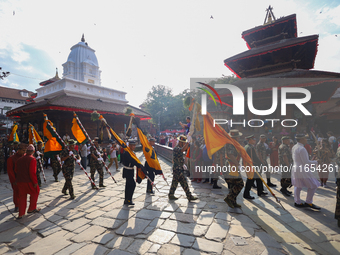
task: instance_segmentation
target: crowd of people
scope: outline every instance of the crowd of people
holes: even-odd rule
[[[213,189],[221,189],[216,182],[222,177],[228,185],[229,192],[224,200],[231,208],[242,207],[235,200],[244,187],[243,198],[248,199],[254,199],[250,192],[252,188],[257,189],[257,196],[266,196],[264,185],[268,188],[277,186],[271,180],[271,172],[266,169],[278,167],[283,170],[285,166],[290,171],[281,171],[280,191],[286,196],[291,196],[293,192],[288,189],[294,186],[294,206],[299,207],[309,207],[316,210],[322,209],[313,203],[313,197],[316,190],[319,186],[326,188],[330,172],[338,173],[337,168],[340,163],[340,137],[336,138],[332,132],[327,132],[328,138],[323,138],[321,134],[314,136],[312,131],[310,135],[316,139],[314,149],[308,142],[310,137],[305,134],[296,134],[293,141],[292,136],[284,135],[282,137],[272,136],[269,140],[265,134],[261,134],[257,142],[254,134],[246,136],[243,145],[254,166],[253,177],[248,176],[245,185],[241,175],[243,162],[242,153],[234,146],[241,143],[240,139],[243,135],[240,131],[235,129],[229,131],[229,136],[232,140],[216,152],[209,158],[203,135],[189,135],[191,117],[187,117],[187,124],[180,123],[186,130],[188,137],[183,135],[169,137],[167,145],[173,149],[173,178],[168,196],[170,200],[179,199],[174,195],[179,183],[182,187],[189,201],[198,199],[191,194],[185,173],[189,173],[192,182],[203,183],[210,183]],[[35,145],[15,142],[9,145],[4,138],[0,144],[0,168],[3,172],[7,172],[13,189],[13,201],[15,205],[15,211],[19,211],[19,220],[25,213],[26,209],[27,195],[31,195],[30,204],[27,213],[38,212],[37,201],[41,184],[41,172],[45,180],[44,172],[50,164],[53,170],[54,181],[58,182],[58,176],[61,170],[65,179],[65,183],[61,191],[65,196],[68,190],[71,199],[75,198],[72,182],[76,162],[85,169],[90,166],[90,179],[92,188],[97,189],[95,182],[95,172],[99,173],[99,187],[104,189],[104,164],[108,163],[108,169],[114,165],[116,171],[119,171],[119,164],[123,165],[123,176],[126,180],[124,205],[134,205],[132,198],[136,183],[134,179],[134,167],[140,167],[132,154],[127,152],[116,141],[110,140],[106,149],[100,146],[98,137],[94,138],[92,146],[88,143],[77,145],[77,142],[65,134],[63,138],[69,145],[62,152],[49,159],[44,156],[44,149],[41,141]],[[208,171],[195,172],[196,166],[209,167],[218,165],[231,167],[227,172],[213,175]],[[148,176],[147,193],[153,194],[153,183],[155,176],[153,169],[146,162],[144,168],[145,172]],[[300,193],[303,187],[307,187],[307,195],[304,204],[301,200]],[[336,216],[340,225],[340,198],[338,189],[338,198]],[[136,140],[129,140],[127,144],[133,154],[136,145]],[[155,156],[154,146],[156,139],[149,136],[149,143]],[[315,168],[318,173],[319,181],[310,170]],[[266,177],[266,182],[260,177],[265,171]]]
[[[272,136],[270,140],[263,134],[259,135],[259,142],[253,134],[245,137],[244,148],[254,165],[254,178],[247,178],[245,186],[241,176],[241,168],[242,164],[240,151],[236,149],[233,143],[234,142],[241,143],[240,139],[243,134],[237,129],[229,131],[229,136],[234,141],[225,145],[225,146],[213,154],[212,158],[208,157],[207,150],[203,136],[192,136],[192,145],[187,153],[187,158],[186,163],[189,167],[190,171],[190,175],[194,175],[191,180],[198,183],[202,182],[205,183],[210,181],[214,189],[222,188],[217,185],[218,178],[224,178],[228,185],[229,193],[224,201],[231,207],[242,207],[235,201],[244,186],[243,198],[247,199],[255,199],[250,194],[251,187],[257,189],[258,196],[265,196],[268,194],[264,190],[264,183],[268,188],[277,186],[271,182],[271,171],[276,168],[281,175],[280,190],[284,196],[291,196],[293,192],[288,189],[294,185],[294,207],[309,207],[315,210],[320,210],[321,208],[313,203],[313,197],[315,192],[318,187],[328,188],[327,183],[330,174],[334,174],[335,178],[338,178],[338,168],[340,165],[340,137],[336,138],[331,131],[327,132],[328,138],[324,138],[321,134],[315,135],[312,130],[309,134],[295,134],[294,139],[287,133],[281,137],[276,136]],[[205,171],[197,173],[197,166],[211,167],[228,166],[235,169],[234,171],[229,170],[218,175],[210,173]],[[335,217],[338,221],[339,228],[340,226],[340,179],[337,179],[337,203]],[[300,193],[303,187],[307,188],[307,195],[305,202],[301,202]],[[266,184],[261,179],[264,171],[267,179]],[[316,140],[311,143],[311,136]],[[317,178],[315,172],[319,173]]]

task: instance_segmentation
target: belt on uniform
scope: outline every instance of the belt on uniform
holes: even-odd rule
[[[132,170],[135,168],[133,167],[128,167],[123,165],[123,168],[127,169]]]

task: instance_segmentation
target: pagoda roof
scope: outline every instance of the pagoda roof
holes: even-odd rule
[[[273,22],[266,24],[247,30],[242,33],[242,37],[246,42],[249,49],[256,47],[274,42],[282,39],[295,38],[297,37],[297,33],[296,14],[293,14],[288,16],[280,18]]]
[[[39,83],[40,86],[45,86],[61,79],[59,78],[58,73],[58,69],[56,69],[56,75],[54,77]]]
[[[261,76],[277,72],[286,72],[296,68],[301,69],[310,69],[314,67],[314,62],[317,51],[318,39],[318,35],[313,35],[304,37],[285,39],[275,43],[260,47],[254,48],[224,60],[225,65],[240,78]]]
[[[29,113],[48,110],[83,112],[91,113],[95,110],[101,114],[105,114],[124,115],[127,107],[132,108],[134,114],[138,117],[150,117],[150,114],[142,110],[127,104],[121,104],[108,102],[104,102],[100,100],[93,100],[76,97],[68,96],[64,94],[42,101],[35,103],[28,104],[23,106],[19,107],[7,112],[7,116],[9,117],[22,114],[23,113]]]
[[[290,72],[271,75],[255,78],[245,78],[232,83],[242,90],[246,95],[248,86],[253,88],[253,96],[254,100],[260,100],[267,99],[271,97],[273,87],[277,87],[279,91],[283,87],[302,87],[306,88],[310,91],[312,96],[310,102],[313,103],[323,103],[329,100],[340,86],[340,73],[328,72],[312,70],[306,70],[296,69]],[[231,105],[233,100],[232,95],[228,89],[220,88],[216,89],[217,93],[220,95],[221,99],[225,105]],[[209,99],[209,107],[214,107],[213,101]],[[286,95],[289,97],[290,93]],[[278,93],[279,97],[280,93]]]

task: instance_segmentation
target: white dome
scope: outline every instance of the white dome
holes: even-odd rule
[[[79,42],[78,44],[74,45],[71,49],[71,51],[68,57],[67,62],[72,61],[70,62],[74,62],[76,65],[80,65],[83,62],[89,63],[91,65],[98,67],[98,62],[95,54],[95,50],[94,50],[87,45],[86,44],[85,42]]]
[[[94,50],[85,43],[84,34],[80,42],[72,47],[71,46],[71,51],[68,57],[67,62],[63,64],[64,71],[62,76],[65,77],[92,84],[97,85],[101,85],[100,74],[102,73],[99,69],[97,58],[95,54],[95,50]]]

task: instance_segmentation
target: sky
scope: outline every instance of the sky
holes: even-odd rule
[[[297,15],[298,37],[319,34],[319,45],[315,65],[316,70],[340,72],[340,1],[304,0],[260,0],[256,1],[206,0],[171,0],[166,1],[160,0],[114,0],[110,1],[66,0],[53,1],[47,0],[0,0],[0,19],[1,29],[0,52],[0,66],[4,71],[8,71],[12,74],[0,82],[0,86],[22,89],[33,91],[39,87],[39,82],[54,77],[57,67],[61,78],[63,71],[62,64],[66,62],[72,46],[80,42],[83,32],[88,45],[95,50],[101,72],[101,85],[107,87],[127,92],[126,98],[130,104],[137,107],[145,101],[152,86],[163,85],[172,88],[174,95],[190,87],[190,78],[219,77],[232,74],[224,65],[223,60],[247,50],[245,42],[240,36],[243,31],[263,24],[267,7],[271,5],[276,18],[293,14]]]

